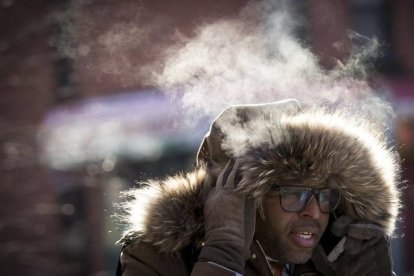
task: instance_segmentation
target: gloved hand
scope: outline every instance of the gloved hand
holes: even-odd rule
[[[237,190],[235,178],[239,163],[237,159],[226,180],[225,173],[230,169],[230,160],[227,164],[218,177],[215,186],[211,190],[206,198],[204,207],[205,229],[205,244],[199,256],[199,261],[213,262],[220,265],[237,272],[243,273],[245,260],[249,257],[250,249],[254,233],[256,209],[254,199],[248,197],[244,194]]]
[[[327,276],[336,275],[382,275],[380,276],[394,275],[392,271],[392,264],[390,248],[390,238],[381,227],[371,223],[365,222],[356,222],[348,216],[340,216],[332,225],[331,231],[335,236],[343,238],[328,256],[320,244],[315,249],[312,258],[313,263],[318,271]]]

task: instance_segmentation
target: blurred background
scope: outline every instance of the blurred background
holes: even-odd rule
[[[191,38],[199,25],[234,16],[247,4],[246,0],[206,0],[202,1],[180,0],[173,1],[161,0],[38,0],[34,1],[12,0],[0,0],[0,255],[0,270],[2,275],[114,275],[120,248],[115,244],[122,231],[113,218],[114,210],[113,204],[119,201],[119,192],[148,177],[160,177],[192,168],[200,140],[208,128],[208,119],[195,126],[177,126],[183,112],[179,104],[147,81],[137,68],[156,67],[166,54],[166,49],[180,36]],[[377,37],[383,46],[383,52],[375,64],[377,71],[373,78],[385,84],[377,93],[386,93],[397,114],[396,122],[391,129],[403,162],[403,175],[407,187],[403,194],[404,206],[398,232],[399,238],[392,241],[396,275],[414,275],[414,190],[412,186],[414,178],[414,2],[410,0],[314,0],[301,3],[297,8],[306,22],[300,33],[326,69],[331,68],[333,58],[342,59],[349,54],[346,47],[335,47],[337,41],[347,41],[347,31],[351,29],[367,37]]]

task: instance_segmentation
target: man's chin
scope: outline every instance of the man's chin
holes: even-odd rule
[[[290,250],[290,252],[285,256],[286,258],[287,263],[294,264],[303,264],[309,261],[310,260],[312,255],[313,249],[304,249],[300,250]]]
[[[290,258],[292,259],[288,261],[288,263],[293,264],[303,264],[307,263],[310,259],[312,255],[310,254],[302,254],[297,256]]]
[[[264,243],[264,250],[268,256],[283,263],[296,264],[303,264],[309,261],[314,251],[314,247],[301,247],[293,243],[288,243],[280,244],[269,242]]]

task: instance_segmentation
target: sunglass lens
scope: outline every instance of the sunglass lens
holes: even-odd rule
[[[294,212],[302,210],[311,195],[312,191],[308,189],[298,188],[289,188],[287,189],[283,189],[280,191],[281,197],[281,205],[283,209],[287,211]]]
[[[340,194],[338,190],[332,189],[323,189],[319,191],[319,203],[321,211],[326,213],[329,212],[334,211],[338,205],[340,198]]]

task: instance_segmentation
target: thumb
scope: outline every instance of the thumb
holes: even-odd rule
[[[245,253],[245,257],[248,258],[250,257],[250,247],[253,240],[254,232],[255,232],[256,216],[256,204],[255,199],[250,197],[246,196],[245,202],[244,217],[244,231]]]

